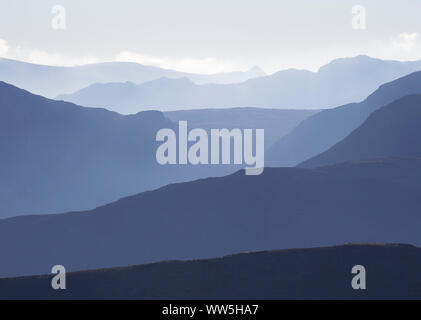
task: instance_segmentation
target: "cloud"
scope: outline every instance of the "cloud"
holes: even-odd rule
[[[73,57],[60,53],[56,53],[48,52],[43,50],[33,49],[25,50],[19,46],[9,46],[6,40],[0,38],[0,57],[3,57],[32,63],[37,64],[47,65],[64,66],[74,66],[102,62],[104,62],[95,57]]]
[[[231,63],[226,61],[221,61],[215,58],[194,59],[190,58],[184,59],[175,59],[150,56],[128,51],[122,51],[116,55],[115,60],[118,61],[122,61],[139,63],[145,65],[149,65],[167,69],[175,70],[192,73],[208,74],[226,72],[230,72],[245,69],[239,66],[235,66]]]
[[[416,47],[418,38],[419,38],[420,34],[418,33],[402,33],[398,35],[400,36],[396,39],[392,42],[394,46],[401,49],[405,51],[410,51],[414,48]]]
[[[9,50],[9,47],[6,41],[2,39],[0,39],[0,56],[6,56]]]
[[[36,64],[58,66],[74,66],[111,61],[120,61],[133,62],[168,69],[181,71],[190,73],[205,74],[209,74],[225,72],[231,72],[241,70],[246,70],[248,69],[237,65],[235,66],[229,62],[225,61],[221,61],[215,58],[193,59],[189,58],[185,59],[173,59],[165,57],[158,57],[150,56],[128,51],[122,51],[115,56],[105,60],[94,56],[82,56],[78,57],[72,56],[58,52],[51,52],[34,48],[26,49],[19,47],[10,47],[5,40],[0,39],[0,55],[11,59],[15,59]]]
[[[73,66],[82,65],[101,62],[98,58],[92,57],[86,57],[76,58],[68,56],[58,53],[50,53],[45,51],[39,50],[33,50],[28,53],[26,58],[23,60],[36,64],[48,65],[63,66]]]

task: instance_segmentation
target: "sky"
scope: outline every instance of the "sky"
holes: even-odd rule
[[[336,58],[364,54],[382,59],[403,60],[421,60],[421,1],[413,0],[206,0],[45,0],[0,0],[0,56],[35,63],[51,65],[73,65],[109,61],[130,61],[193,73],[216,73],[240,70],[244,71],[254,66],[258,66],[268,73],[290,68],[314,70]],[[358,5],[365,9],[365,28],[362,28],[361,11],[353,12],[353,8]],[[66,19],[61,19],[63,7]]]

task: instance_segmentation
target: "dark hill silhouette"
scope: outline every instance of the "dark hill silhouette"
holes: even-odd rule
[[[374,158],[397,157],[417,157],[421,158],[421,95],[411,95],[398,100],[376,111],[365,121],[363,125],[356,129],[351,134],[328,150],[317,156],[302,163],[300,167],[314,167],[328,165],[341,162],[355,161]]]
[[[137,84],[158,79],[164,77],[175,79],[186,77],[198,84],[209,83],[233,83],[246,81],[248,79],[266,75],[260,68],[255,67],[245,72],[235,72],[214,74],[210,75],[194,74],[165,69],[129,62],[112,62],[88,64],[80,66],[70,67],[40,65],[2,58],[0,58],[0,80],[9,83],[37,94],[52,98],[60,94],[69,93],[79,90],[95,83],[122,82],[130,81]]]
[[[267,153],[266,158],[266,164],[269,166],[294,166],[319,154],[327,150],[350,134],[355,129],[359,127],[369,116],[373,112],[382,107],[408,95],[415,94],[421,94],[421,72],[416,72],[409,75],[383,85],[362,102],[349,104],[339,107],[333,109],[325,110],[310,117],[304,121],[289,134],[285,136],[275,143]]]
[[[52,290],[50,285],[52,276],[0,279],[0,299],[188,299],[234,300],[239,299],[376,299],[421,299],[421,274],[421,249],[409,245],[381,244],[360,244],[318,248],[246,253],[216,259],[192,261],[174,261],[114,269],[96,270],[67,274],[67,289],[59,291]],[[351,272],[353,265],[363,265],[367,272],[366,290],[352,290],[351,281],[354,276]]]
[[[0,277],[49,273],[52,265],[63,264],[70,271],[132,265],[171,259],[209,258],[239,252],[300,247],[311,247],[353,242],[394,242],[421,245],[419,229],[421,222],[421,159],[394,159],[319,168],[313,170],[296,168],[268,168],[259,176],[246,176],[243,171],[221,178],[209,178],[186,183],[175,184],[129,197],[91,211],[53,215],[25,216],[0,220],[0,257],[8,257],[0,265]]]
[[[338,59],[323,67],[317,72],[302,70],[291,69],[280,71],[271,75],[254,78],[241,83],[229,84],[215,84],[197,85],[187,77],[183,79],[160,79],[138,85],[131,83],[107,83],[95,84],[73,93],[61,95],[56,98],[87,106],[98,107],[105,107],[118,112],[127,113],[133,113],[147,109],[158,109],[164,111],[169,111],[177,109],[239,107],[253,107],[299,109],[317,109],[331,107],[362,100],[384,83],[391,81],[415,71],[421,70],[421,61],[409,62],[385,61],[364,56],[359,56],[351,58]]]

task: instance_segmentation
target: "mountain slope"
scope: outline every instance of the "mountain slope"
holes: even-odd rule
[[[421,70],[421,61],[411,62],[384,61],[364,56],[359,56],[353,58],[339,59],[321,68],[317,73],[304,70],[289,69],[267,76],[251,79],[244,82],[226,85],[217,85],[213,84],[199,85],[185,79],[161,79],[138,85],[122,83],[96,84],[73,93],[57,96],[60,99],[92,107],[104,107],[123,113],[132,113],[146,109],[158,109],[164,111],[168,111],[176,109],[242,107],[254,107],[298,109],[315,109],[330,107],[361,100],[365,98],[383,83],[394,80],[415,71]]]
[[[0,162],[0,218],[29,213],[53,213],[78,210],[85,210],[114,201],[125,196],[160,187],[169,183],[193,180],[202,177],[225,175],[239,170],[242,166],[226,165],[222,166],[208,165],[158,165],[155,158],[156,150],[161,143],[155,141],[157,130],[164,128],[171,128],[178,133],[178,125],[170,121],[161,113],[156,111],[142,112],[135,115],[125,116],[102,109],[86,108],[37,96],[7,84],[0,82],[0,148],[2,156]],[[189,127],[220,128],[257,128],[267,130],[266,141],[273,141],[284,133],[283,129],[292,127],[314,111],[250,109],[208,110],[169,114],[175,120],[188,120]],[[286,126],[278,129],[278,120]]]
[[[352,164],[338,168],[334,166],[312,170],[295,168],[268,168],[259,176],[246,176],[243,171],[221,178],[211,178],[172,185],[126,198],[91,211],[56,215],[26,216],[0,220],[0,256],[7,257],[0,265],[0,277],[48,273],[52,265],[63,264],[70,271],[139,264],[170,259],[208,258],[239,252],[328,245],[351,242],[395,242],[421,245],[419,230],[421,223],[421,160],[402,159]]]
[[[199,299],[215,300],[228,299],[351,299],[421,299],[421,249],[407,245],[384,244],[386,245],[349,245],[332,247],[247,253],[215,259],[194,261],[174,261],[115,269],[108,269],[67,274],[67,289],[60,291],[51,290],[50,284],[52,276],[5,279],[0,279],[0,299],[159,299],[172,300],[186,299],[190,300]],[[351,272],[352,267],[357,264],[365,266],[367,273],[367,290],[352,290],[351,281],[354,276]]]
[[[421,72],[416,72],[409,75],[383,85],[362,102],[349,104],[332,109],[325,110],[310,117],[304,121],[289,134],[285,136],[273,145],[266,155],[267,165],[272,166],[294,166],[327,150],[350,134],[355,129],[361,125],[369,116],[372,112],[405,96],[413,94],[421,94]]]
[[[150,66],[127,62],[117,62],[99,63],[73,67],[66,67],[39,65],[8,59],[0,58],[0,80],[25,89],[34,93],[52,98],[60,94],[73,92],[95,83],[121,82],[130,81],[136,83],[141,83],[165,77],[172,78],[180,78],[187,77],[198,84],[209,83],[232,83],[245,81],[248,79],[266,75],[260,68],[255,67],[246,72],[237,72],[208,75],[192,74]]]
[[[155,140],[157,131],[163,128],[171,128],[177,131],[178,127],[159,112],[144,112],[129,116],[125,116],[102,109],[85,108],[68,103],[51,100],[34,95],[0,81],[0,148],[1,152],[0,171],[0,217],[4,217],[27,213],[48,213],[73,210],[90,209],[128,195],[156,188],[172,182],[187,181],[202,177],[223,175],[236,169],[222,166],[186,166],[180,165],[162,166],[157,163],[155,156],[156,150],[161,143]]]
[[[272,109],[250,108],[229,108],[225,109],[212,109],[190,110],[185,110],[166,112],[164,114],[167,118],[176,123],[181,120],[186,120],[191,128],[202,128],[208,131],[213,128],[226,128],[230,130],[234,128],[247,129],[265,129],[265,149],[269,148],[273,143],[289,132],[301,122],[310,116],[320,111],[317,110],[282,110]]]
[[[421,158],[421,95],[411,95],[400,99],[376,111],[358,128],[343,140],[321,154],[300,164],[301,167],[312,167],[323,166],[341,162],[356,161],[366,159],[390,157],[417,157]]]

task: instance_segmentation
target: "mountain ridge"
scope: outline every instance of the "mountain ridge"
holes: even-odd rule
[[[120,197],[146,190],[154,189],[173,181],[184,181],[210,175],[218,175],[218,170],[229,172],[229,168],[212,168],[161,166],[156,162],[155,155],[156,149],[159,145],[155,138],[157,130],[164,128],[176,129],[176,125],[158,111],[149,111],[126,116],[101,108],[88,108],[69,103],[52,100],[39,96],[0,81],[0,146],[3,153],[0,169],[0,216],[9,216],[33,212],[55,212],[85,209],[116,200]]]
[[[421,295],[420,286],[421,278],[418,271],[421,266],[421,249],[411,245],[401,244],[348,244],[339,246],[243,253],[203,260],[181,261],[168,261],[145,265],[67,273],[67,290],[51,290],[50,282],[53,275],[17,278],[0,278],[0,298],[5,299],[175,299],[254,299],[419,299]],[[366,290],[352,290],[351,281],[354,276],[351,272],[352,267],[357,264],[365,267],[368,273]]]
[[[60,214],[24,216],[0,220],[0,254],[9,258],[0,265],[0,276],[5,277],[44,273],[55,264],[65,265],[68,271],[141,264],[163,260],[208,258],[238,252],[321,246],[352,242],[400,242],[421,245],[418,231],[421,219],[417,213],[421,208],[421,159],[403,159],[391,161],[386,159],[379,164],[365,163],[353,164],[338,173],[336,168],[303,169],[299,168],[266,168],[261,176],[246,176],[242,170],[226,177],[201,179],[191,182],[171,184],[156,190],[137,194],[89,211]],[[366,176],[367,169],[373,176]]]
[[[373,112],[363,124],[357,128],[349,135],[326,151],[300,164],[299,167],[309,168],[313,167],[330,165],[336,163],[362,160],[373,158],[396,157],[421,157],[421,150],[420,146],[421,134],[419,130],[421,126],[421,95],[410,95],[399,99]]]
[[[314,111],[291,111],[260,109],[237,109],[195,112],[184,119],[186,112],[171,114],[175,122],[159,111],[144,111],[130,115],[124,115],[101,108],[89,108],[61,101],[55,101],[35,94],[0,81],[0,147],[2,151],[2,159],[0,167],[0,217],[32,213],[49,213],[92,209],[99,205],[111,202],[128,195],[158,188],[169,183],[193,180],[203,177],[225,175],[241,169],[241,165],[199,165],[159,165],[156,160],[156,151],[161,143],[156,141],[156,134],[160,129],[168,128],[178,132],[178,120],[192,120],[188,128],[203,127],[206,129],[224,127],[244,129],[250,128],[267,129],[266,143],[274,141],[286,133],[286,128],[292,128]],[[282,130],[276,127],[284,123]]]
[[[358,103],[352,103],[344,105],[331,109],[324,110],[306,119],[295,128],[288,134],[273,144],[266,157],[268,166],[295,166],[327,150],[350,134],[354,130],[364,123],[372,112],[405,96],[413,94],[421,94],[421,72],[416,72],[382,85],[362,102]]]
[[[163,111],[170,111],[175,109],[245,107],[312,109],[331,108],[331,107],[362,100],[384,83],[391,81],[415,71],[421,70],[421,61],[403,62],[375,59],[365,56],[352,57],[336,60],[314,72],[306,70],[294,69],[282,70],[270,75],[253,78],[243,82],[232,84],[207,84],[197,85],[193,83],[180,84],[178,80],[171,80],[161,84],[158,80],[139,85],[121,100],[121,90],[125,93],[127,89],[121,82],[116,90],[116,84],[102,84],[94,90],[90,88],[85,88],[71,94],[59,95],[57,99],[66,100],[88,106],[101,106],[125,113],[132,113],[137,111],[151,108]],[[343,74],[348,74],[344,79]],[[173,90],[176,85],[178,90]]]
[[[78,66],[56,66],[37,64],[4,58],[0,58],[0,79],[4,81],[38,94],[51,98],[53,98],[59,94],[70,93],[90,85],[94,83],[121,82],[131,81],[135,83],[140,83],[160,78],[164,76],[174,78],[188,77],[199,84],[204,83],[230,83],[241,82],[251,78],[265,75],[264,71],[258,67],[253,67],[247,71],[243,71],[220,73],[206,75],[204,74],[196,74],[184,72],[131,62],[120,61],[95,63]]]

